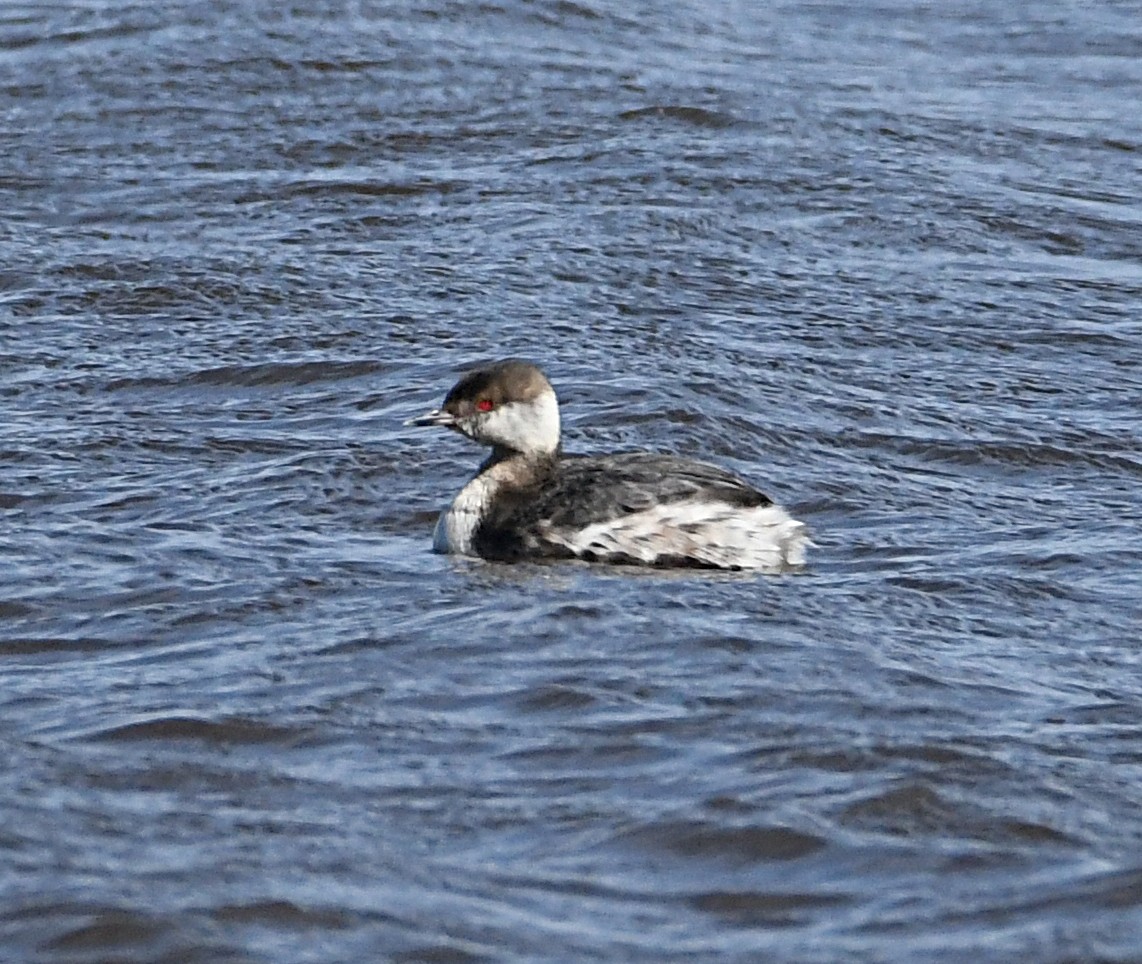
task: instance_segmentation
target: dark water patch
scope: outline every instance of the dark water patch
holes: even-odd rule
[[[620,842],[629,843],[655,851],[671,853],[688,859],[717,861],[736,866],[762,861],[780,861],[801,859],[826,847],[826,841],[820,837],[780,826],[743,826],[725,827],[695,822],[664,822],[625,833],[618,838]]]
[[[165,929],[164,923],[135,912],[116,910],[111,910],[99,914],[87,923],[54,938],[44,945],[46,949],[56,952],[70,954],[86,952],[113,953],[117,955],[128,953],[128,949],[137,946],[148,954],[153,952],[154,943],[163,936]]]
[[[495,960],[487,951],[477,950],[469,950],[451,943],[431,943],[395,953],[391,959],[400,964],[473,964]]]
[[[13,619],[30,615],[35,611],[33,606],[14,600],[5,600],[0,603],[0,619]],[[16,647],[20,646],[20,641],[14,640],[4,642]]]
[[[722,129],[731,127],[738,122],[735,118],[726,113],[695,106],[675,105],[661,105],[634,109],[622,112],[618,117],[624,121],[643,121],[661,119],[677,121],[700,128]]]
[[[372,374],[384,367],[380,363],[371,361],[353,362],[348,361],[340,362],[324,360],[318,362],[275,363],[271,365],[231,366],[193,373],[181,380],[187,384],[215,386],[221,385],[254,386],[282,384],[295,385],[304,385],[319,381],[361,377]]]
[[[248,719],[233,718],[222,720],[210,720],[192,717],[168,716],[122,724],[91,733],[88,738],[98,741],[118,743],[191,742],[222,746],[273,744],[291,746],[307,738],[306,731]]]
[[[888,790],[846,807],[841,815],[841,823],[846,827],[884,833],[902,838],[939,837],[1007,846],[1076,846],[1078,842],[1065,833],[1046,824],[1018,819],[995,817],[978,807],[960,802],[924,783],[913,781]]]
[[[1063,712],[1050,715],[1043,721],[1053,725],[1074,725],[1078,726],[1097,725],[1125,726],[1133,728],[1139,724],[1142,707],[1133,702],[1109,701],[1070,707]]]
[[[113,649],[134,646],[135,642],[118,639],[93,637],[89,638],[65,638],[21,637],[8,636],[0,639],[0,656],[64,656],[101,654]],[[40,611],[39,607],[28,605],[15,615],[28,616]]]
[[[0,933],[19,933],[20,939],[7,945],[14,953],[23,953],[29,961],[49,954],[51,959],[72,961],[205,962],[218,959],[219,954],[225,954],[224,946],[211,940],[202,928],[169,914],[111,904],[98,904],[82,898],[69,901],[23,901],[0,916]],[[228,957],[235,960],[255,960],[242,953]],[[25,928],[31,928],[31,934],[25,939]]]
[[[290,186],[285,193],[292,196],[315,197],[337,196],[341,195],[375,197],[414,197],[429,194],[446,194],[463,189],[466,185],[456,182],[440,182],[418,181],[399,183],[343,182],[332,181],[317,182]],[[251,198],[244,198],[243,202],[248,202]]]
[[[810,926],[843,908],[852,901],[847,895],[832,893],[799,893],[782,890],[774,892],[754,891],[712,891],[689,898],[690,905],[700,911],[714,916],[732,927],[755,929]]]
[[[984,777],[1008,772],[1002,763],[988,754],[985,748],[967,747],[963,748],[946,744],[910,744],[902,742],[889,745],[858,746],[842,748],[798,749],[791,754],[790,759],[793,763],[843,772],[881,771],[892,766],[894,762],[928,764],[931,771],[940,773],[943,778],[948,778],[958,773],[962,781],[974,783]]]
[[[1132,865],[1122,868],[1062,875],[1060,880],[1040,881],[1032,897],[1024,899],[1011,895],[996,906],[988,909],[976,907],[961,913],[948,914],[947,924],[978,924],[985,919],[994,924],[1036,917],[1048,910],[1060,919],[1074,915],[1080,918],[1092,912],[1106,911],[1133,913],[1142,901],[1142,871]],[[1116,953],[1112,959],[1129,959]]]
[[[1047,468],[1086,467],[1098,469],[1124,471],[1133,475],[1142,473],[1142,460],[1114,452],[1102,452],[1079,449],[1044,441],[1016,441],[922,438],[899,438],[877,433],[862,433],[861,444],[872,447],[889,446],[903,455],[960,466],[984,466],[992,464],[1008,464],[1029,469]]]
[[[203,370],[185,372],[169,376],[152,376],[115,379],[107,383],[106,390],[119,392],[163,388],[202,387],[225,387],[246,388],[282,385],[289,386],[302,386],[328,381],[336,381],[366,377],[384,369],[386,364],[375,360],[345,361],[327,359],[319,361],[295,361],[253,365],[231,365]]]
[[[261,901],[220,907],[211,912],[214,918],[224,923],[263,925],[275,929],[279,927],[296,930],[329,929],[338,930],[350,926],[351,916],[343,912],[312,907],[303,907],[287,901]]]
[[[552,713],[561,713],[580,710],[595,704],[597,700],[595,696],[577,686],[564,683],[556,683],[543,686],[540,690],[527,692],[519,701],[520,709],[525,712]]]

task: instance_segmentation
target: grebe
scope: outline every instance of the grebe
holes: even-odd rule
[[[561,453],[559,406],[552,386],[537,365],[510,358],[470,372],[449,391],[441,407],[404,424],[447,427],[492,448],[492,452],[438,520],[432,545],[436,552],[474,555],[493,560],[573,558],[610,563],[781,571],[803,565],[809,541],[805,526],[752,486],[722,468],[667,454],[631,453],[596,456],[571,456]]]

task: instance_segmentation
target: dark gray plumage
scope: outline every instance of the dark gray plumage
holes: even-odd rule
[[[555,531],[578,531],[594,525],[614,522],[630,515],[683,502],[696,501],[742,509],[773,504],[769,498],[723,468],[671,455],[652,453],[623,453],[594,457],[557,454],[529,461],[527,468],[520,466],[518,486],[505,486],[474,534],[477,552],[486,558],[511,559],[526,556],[570,557],[576,554],[559,541],[548,539],[545,534]],[[629,561],[625,553],[594,553],[595,557],[606,556],[609,561]],[[669,565],[687,564],[685,560],[670,558]]]

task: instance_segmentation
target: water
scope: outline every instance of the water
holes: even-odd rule
[[[582,3],[109,3],[9,4],[0,11],[0,394],[3,398],[0,642],[0,959],[57,961],[910,960],[1136,960],[1142,953],[1142,603],[1139,402],[1142,392],[1142,10],[1137,3],[916,4]],[[460,439],[403,427],[473,362],[514,353],[543,362],[562,395],[568,449],[656,448],[729,464],[811,524],[818,546],[804,575],[777,577],[480,564],[430,554],[432,521],[481,456]]]

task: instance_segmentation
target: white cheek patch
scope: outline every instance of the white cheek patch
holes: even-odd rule
[[[498,445],[531,454],[554,452],[558,448],[560,436],[560,420],[557,401],[553,392],[546,392],[530,403],[509,402],[480,417],[473,428],[472,437],[486,444]]]

